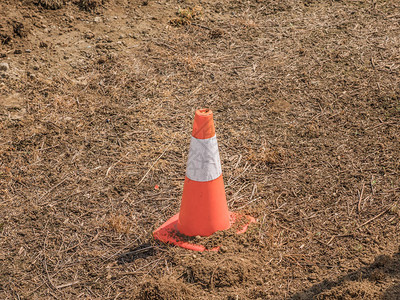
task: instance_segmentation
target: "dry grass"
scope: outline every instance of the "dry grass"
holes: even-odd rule
[[[201,6],[196,6],[192,8],[184,8],[186,9],[179,8],[177,14],[176,12],[177,17],[173,18],[169,21],[170,24],[174,26],[182,26],[191,24],[193,20],[198,19],[200,19],[203,13],[203,10]]]
[[[40,6],[46,9],[48,9],[53,10],[62,8],[65,3],[65,0],[38,0],[34,2],[35,4]]]
[[[38,18],[24,18],[24,26],[32,25],[32,33],[26,37],[13,36],[3,52],[10,60],[10,71],[1,75],[0,96],[20,94],[19,106],[0,106],[0,298],[125,298],[270,299],[326,297],[347,297],[352,292],[376,296],[396,295],[400,282],[398,249],[400,165],[399,56],[399,7],[396,1],[355,2],[341,1],[271,1],[242,1],[202,2],[203,16],[180,27],[168,26],[179,4],[149,2],[144,7],[127,1],[124,10],[112,5],[99,13],[103,22],[93,23],[95,15],[71,5],[71,11],[47,11],[42,25]],[[209,106],[214,112],[229,207],[256,216],[259,222],[244,236],[226,238],[224,252],[199,254],[155,243],[150,232],[178,211],[194,109]],[[374,257],[385,253],[390,259],[376,265]],[[49,48],[39,48],[41,41],[49,43]],[[13,54],[16,48],[25,50],[20,54]]]
[[[105,225],[106,228],[113,230],[119,233],[123,233],[128,234],[132,229],[132,225],[128,224],[130,223],[126,216],[120,215],[114,215],[109,217],[108,217],[107,221]]]
[[[107,0],[79,0],[75,3],[82,9],[88,11],[94,11],[103,5],[106,1]]]
[[[77,5],[77,6],[86,11],[90,11],[92,12],[96,11],[99,7],[101,7],[105,4],[106,0],[75,0],[71,2]],[[66,2],[65,0],[32,0],[34,4],[46,9],[53,10],[61,9],[65,6]]]

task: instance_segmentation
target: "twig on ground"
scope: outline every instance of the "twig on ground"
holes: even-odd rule
[[[249,201],[240,207],[235,210],[240,210],[252,203],[262,198],[260,197],[254,199],[250,201]]]
[[[358,230],[364,226],[368,224],[376,219],[380,217],[389,211],[394,207],[392,206],[389,207],[377,215],[360,225],[354,230]]]
[[[60,289],[74,285],[78,284],[81,282],[79,281],[73,281],[75,282],[71,282],[56,286],[55,287],[56,289]]]
[[[336,235],[332,236],[328,242],[327,241],[327,245],[331,245],[330,244],[335,238],[342,237],[352,237],[355,235],[353,234],[339,234],[341,235]]]
[[[365,185],[363,181],[363,183],[361,192],[359,196],[358,206],[357,204],[358,213],[362,212],[361,211],[361,203],[363,198],[363,194]]]
[[[126,155],[115,163],[110,166],[107,170],[106,173],[106,178],[113,167],[114,167],[119,163],[131,153],[129,151]]]
[[[141,267],[136,270],[131,272],[127,272],[119,274],[116,274],[116,276],[119,276],[132,275],[139,273],[137,272],[151,265],[152,264],[153,264],[157,265],[159,261],[163,260],[164,258],[165,260],[165,256],[164,256],[160,258],[150,262],[147,264]]]
[[[251,201],[253,197],[257,190],[257,184],[255,183],[253,187],[252,192],[250,198]]]
[[[195,23],[191,23],[191,25],[196,26],[201,28],[206,29],[211,31],[212,29],[203,25]]]
[[[68,175],[58,183],[51,188],[40,197],[37,202],[39,202],[50,193],[64,182],[69,178],[69,175]]]
[[[162,153],[151,166],[147,171],[140,181],[138,183],[136,186],[139,186],[147,176],[149,173],[159,160],[166,152],[175,139],[175,137],[174,137]]]

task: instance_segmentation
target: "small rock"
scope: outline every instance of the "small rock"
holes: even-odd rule
[[[117,54],[113,52],[111,54],[110,52],[107,56],[108,59],[111,60],[115,60],[117,58]]]
[[[27,53],[31,53],[31,49],[26,49],[25,52]]]
[[[87,81],[85,77],[81,76],[83,77],[79,77],[76,79],[75,79],[70,80],[75,84],[81,86],[85,86],[87,85]]]
[[[18,49],[17,48],[14,52],[14,54],[22,54],[22,50]]]
[[[12,120],[22,120],[26,114],[26,110],[24,107],[24,102],[25,100],[20,96],[21,95],[16,93],[8,96],[0,96],[0,106],[3,106],[8,112],[9,118]]]
[[[100,23],[102,21],[101,17],[95,17],[94,20],[95,23]]]
[[[85,38],[88,39],[93,39],[95,35],[90,31],[88,33],[87,31],[84,35]]]
[[[98,63],[101,64],[105,63],[107,59],[106,56],[102,56],[98,59]]]
[[[8,63],[4,62],[1,62],[0,65],[0,71],[6,71],[10,68],[9,67]]]
[[[32,73],[31,74],[28,70],[27,75],[31,80],[32,80],[36,79],[36,75]]]

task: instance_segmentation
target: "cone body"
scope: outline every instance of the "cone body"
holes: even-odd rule
[[[215,134],[212,112],[204,109],[196,111],[191,140],[183,192],[180,212],[169,219],[152,233],[154,238],[166,243],[171,243],[180,247],[196,251],[218,251],[219,246],[209,249],[205,245],[194,243],[183,238],[179,234],[184,234],[188,236],[208,236],[219,230],[224,230],[230,228],[232,223],[238,225],[237,234],[244,233],[250,224],[257,222],[253,217],[241,215],[228,211],[225,193],[220,160],[217,142]]]
[[[177,226],[178,231],[188,236],[208,236],[219,230],[224,230],[230,228],[230,221],[223,180],[221,166],[212,113],[210,110],[197,110],[195,116],[190,147],[183,193],[180,211]]]

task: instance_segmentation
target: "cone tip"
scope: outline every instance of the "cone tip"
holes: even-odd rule
[[[208,139],[214,136],[215,134],[215,129],[213,119],[213,114],[212,110],[208,109],[200,109],[196,110],[195,115],[193,127],[192,136],[198,139]]]
[[[195,116],[212,116],[212,110],[211,110],[207,108],[203,108],[205,109],[200,109],[196,110],[195,114],[197,115]]]

